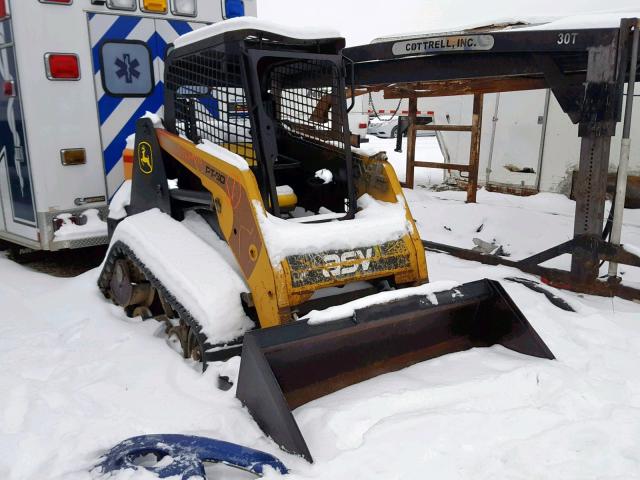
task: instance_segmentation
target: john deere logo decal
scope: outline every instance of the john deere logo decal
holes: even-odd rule
[[[141,172],[145,174],[150,174],[153,170],[153,164],[152,151],[151,147],[149,143],[144,141],[139,143],[138,148],[138,164]]]

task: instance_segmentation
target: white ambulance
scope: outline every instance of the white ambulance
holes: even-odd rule
[[[179,35],[225,18],[256,14],[256,0],[0,0],[0,239],[34,249],[56,250],[106,243],[106,212],[108,202],[124,181],[123,153],[128,135],[134,133],[136,120],[147,112],[158,113],[163,103],[163,61],[167,46]]]

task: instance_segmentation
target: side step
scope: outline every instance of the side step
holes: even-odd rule
[[[486,347],[497,344],[526,355],[550,359],[556,358],[498,282],[486,279],[462,285],[452,290],[436,293],[437,304],[433,304],[424,296],[414,296],[384,304],[375,305],[356,311],[352,318],[314,325],[302,322],[245,333],[236,395],[249,410],[260,427],[286,451],[301,455],[309,461],[314,461],[291,411],[301,405],[350,385],[436,357],[477,347]]]

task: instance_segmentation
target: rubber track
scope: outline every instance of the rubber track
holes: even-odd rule
[[[197,339],[203,347],[205,354],[203,360],[203,370],[205,370],[208,362],[226,360],[231,357],[240,354],[242,338],[223,344],[212,344],[202,332],[202,326],[180,302],[136,255],[130,247],[121,241],[116,241],[108,252],[104,267],[98,279],[98,286],[105,297],[111,299],[109,291],[115,263],[119,259],[126,259],[130,261],[141,271],[152,286],[161,294],[164,299],[186,324],[196,332]],[[207,352],[213,348],[221,348],[214,352]]]

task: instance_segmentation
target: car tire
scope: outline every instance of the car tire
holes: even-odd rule
[[[394,126],[391,131],[390,138],[397,138],[397,136],[398,126]]]

